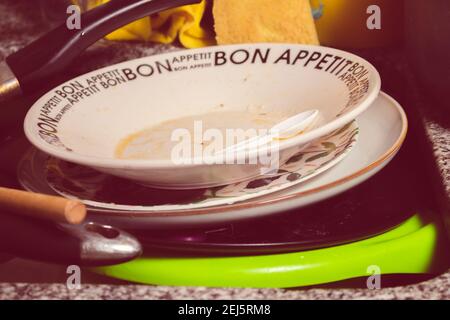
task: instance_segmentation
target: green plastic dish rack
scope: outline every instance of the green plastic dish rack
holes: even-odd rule
[[[226,257],[195,257],[171,258],[143,257],[128,263],[107,267],[95,268],[95,272],[111,277],[138,283],[171,286],[241,287],[262,288],[284,288],[316,285],[354,278],[371,276],[369,266],[377,266],[382,274],[431,274],[441,272],[438,261],[448,257],[441,241],[446,241],[445,232],[438,221],[426,222],[421,215],[415,215],[399,226],[382,234],[362,241],[321,249],[292,253],[252,256]]]

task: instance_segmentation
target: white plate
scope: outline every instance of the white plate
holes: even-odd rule
[[[360,129],[359,141],[349,156],[333,168],[306,183],[294,187],[277,194],[232,205],[193,210],[153,213],[141,213],[133,214],[130,220],[130,214],[126,212],[122,214],[116,213],[112,215],[107,212],[92,215],[94,219],[106,219],[112,223],[117,223],[123,226],[129,226],[134,228],[171,227],[176,227],[182,224],[200,224],[232,221],[278,213],[283,211],[302,207],[329,198],[350,189],[367,180],[387,165],[398,152],[406,137],[408,125],[407,118],[401,106],[393,99],[382,92],[372,106],[357,119]]]
[[[262,43],[211,47],[175,52],[128,61],[80,76],[61,85],[46,94],[35,103],[27,114],[24,125],[26,136],[37,148],[57,158],[94,168],[99,171],[165,189],[192,189],[226,185],[256,177],[263,171],[283,164],[301,148],[352,121],[369,107],[378,95],[381,84],[379,74],[369,62],[350,53],[325,47],[290,44],[266,44]],[[240,122],[247,116],[256,121],[272,119],[276,122],[307,110],[319,109],[319,118],[311,130],[291,138],[236,154],[230,159],[213,151],[234,143],[226,140],[219,130],[221,137],[205,138],[213,132],[200,129],[197,135],[178,127],[177,119],[189,117],[189,122],[200,119],[206,114],[214,114],[227,129],[248,129]],[[138,132],[147,132],[145,142],[150,135],[146,129],[171,121],[178,130],[172,129],[172,156],[145,158],[158,153],[157,143],[139,143],[139,149],[132,151],[136,159],[120,158],[117,153],[127,142],[134,141]],[[210,141],[213,148],[203,147],[202,139]],[[234,114],[226,116],[226,111]]]

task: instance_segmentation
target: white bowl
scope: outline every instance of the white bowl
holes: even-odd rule
[[[243,112],[255,108],[268,114],[275,113],[289,116],[311,109],[319,109],[321,121],[310,131],[279,143],[278,161],[282,163],[312,141],[350,122],[369,107],[378,95],[381,84],[380,76],[373,66],[363,59],[347,52],[324,47],[288,44],[246,44],[244,45],[218,46],[192,50],[187,50],[128,61],[83,75],[63,84],[41,97],[28,112],[24,125],[26,135],[32,144],[44,152],[67,161],[92,167],[97,170],[162,188],[181,189],[208,187],[236,182],[258,175],[268,165],[264,163],[220,164],[206,161],[178,164],[171,160],[120,159],[115,156],[116,147],[124,137],[171,119],[214,112],[235,111]]]

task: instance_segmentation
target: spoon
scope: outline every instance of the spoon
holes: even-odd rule
[[[311,128],[314,124],[320,112],[316,109],[314,109],[299,113],[280,122],[272,127],[267,134],[260,136],[256,136],[225,148],[216,153],[218,155],[231,152],[238,152],[245,149],[247,150],[260,147],[274,140],[284,140],[292,138],[305,132]]]

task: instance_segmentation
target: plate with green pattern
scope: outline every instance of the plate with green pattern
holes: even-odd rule
[[[300,151],[293,156],[274,173],[257,177],[247,181],[218,187],[192,190],[162,190],[141,185],[135,182],[96,171],[90,168],[67,162],[47,155],[33,148],[25,157],[20,165],[20,171],[25,179],[21,179],[25,188],[34,191],[61,195],[68,198],[81,200],[93,210],[102,210],[142,212],[172,211],[203,208],[231,204],[269,195],[305,182],[333,167],[345,158],[350,152],[358,140],[359,130],[358,124],[354,121],[345,126],[310,144],[307,148]]]

